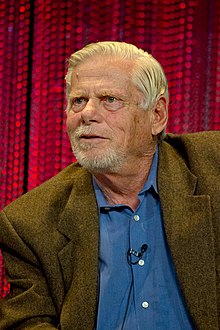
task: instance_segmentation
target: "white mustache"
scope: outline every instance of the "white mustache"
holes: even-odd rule
[[[72,130],[73,137],[74,139],[78,139],[82,136],[84,135],[99,136],[104,137],[105,135],[105,133],[103,134],[94,130],[94,129],[88,126],[89,127],[85,126],[81,126],[77,128],[73,131]]]
[[[74,138],[78,138],[83,135],[94,135],[96,134],[92,131],[91,127],[85,127],[81,126],[77,128],[76,129],[73,133],[74,134]]]

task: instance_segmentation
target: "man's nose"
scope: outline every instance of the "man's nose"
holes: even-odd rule
[[[100,105],[98,101],[99,100],[95,100],[89,99],[85,106],[81,112],[81,116],[82,120],[85,124],[89,124],[91,122],[98,122],[101,120]]]

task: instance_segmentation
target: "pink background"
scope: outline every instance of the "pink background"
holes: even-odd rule
[[[170,98],[169,132],[179,133],[220,129],[220,0],[200,0],[183,1],[173,0],[74,0],[69,1],[53,0],[0,0],[0,148],[0,209],[22,194],[48,179],[74,160],[65,129],[65,87],[64,78],[66,70],[66,61],[72,53],[88,43],[106,40],[116,40],[129,42],[148,51],[162,63],[169,82]],[[6,294],[8,286],[4,278],[3,262],[0,256],[0,297]]]

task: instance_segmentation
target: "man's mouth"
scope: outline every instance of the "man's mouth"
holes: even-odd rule
[[[97,135],[87,134],[81,134],[83,135],[79,136],[79,140],[102,140],[106,139],[105,137]]]

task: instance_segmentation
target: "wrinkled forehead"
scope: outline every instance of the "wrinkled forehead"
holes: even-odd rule
[[[86,95],[101,94],[123,95],[126,99],[133,98],[137,99],[142,99],[142,95],[132,80],[132,75],[133,63],[126,61],[119,60],[113,61],[111,60],[107,61],[103,61],[102,58],[97,58],[94,60],[86,61],[75,67],[72,73],[71,80],[71,95],[86,94]]]
[[[91,71],[83,70],[73,72],[72,76],[72,80],[71,87],[72,93],[83,93],[90,94],[97,93],[106,94],[122,93],[128,93],[130,94],[133,86],[127,74],[122,75],[121,73],[113,71],[114,72],[108,72],[96,70],[92,69]]]
[[[102,58],[101,56],[97,56],[86,60],[78,65],[74,68],[71,76],[72,80],[76,80],[78,81],[82,79],[115,79],[130,80],[133,67],[133,63],[130,61],[117,58]]]

